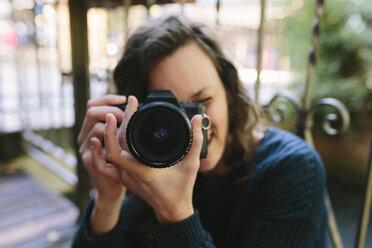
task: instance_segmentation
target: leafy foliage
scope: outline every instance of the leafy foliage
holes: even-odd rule
[[[322,18],[321,29],[321,33],[318,45],[318,57],[314,79],[313,88],[313,99],[316,100],[326,97],[334,97],[343,102],[351,113],[357,112],[363,109],[372,112],[372,5],[368,2],[371,0],[327,0]],[[303,0],[303,6],[284,19],[284,25],[288,41],[291,59],[291,68],[296,74],[294,87],[297,91],[301,89],[303,92],[303,84],[305,80],[307,59],[310,48],[310,34],[313,23],[315,19],[315,1]]]

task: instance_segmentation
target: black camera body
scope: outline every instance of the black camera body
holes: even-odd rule
[[[156,168],[163,168],[171,166],[177,163],[185,157],[191,147],[193,139],[193,132],[190,120],[194,115],[199,114],[204,116],[202,123],[203,142],[201,151],[200,158],[205,158],[207,154],[207,147],[208,145],[207,134],[210,124],[210,119],[205,113],[205,107],[200,103],[179,103],[171,91],[153,91],[147,97],[143,103],[139,103],[138,109],[134,114],[129,121],[126,132],[126,136],[128,147],[132,155],[140,162],[148,166]],[[125,111],[126,104],[117,106]]]

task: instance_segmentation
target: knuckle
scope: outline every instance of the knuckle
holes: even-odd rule
[[[104,134],[104,139],[106,140],[110,140],[111,137],[110,136],[109,129],[108,131],[105,127]]]
[[[88,109],[86,114],[87,118],[92,118],[94,115],[94,108],[90,108]]]
[[[98,122],[94,125],[94,126],[92,130],[92,132],[93,136],[98,137],[102,137],[103,134],[105,130],[105,124]]]
[[[91,165],[92,161],[92,158],[90,153],[83,153],[82,156],[82,160],[84,165],[87,166]]]
[[[195,141],[198,143],[202,143],[204,138],[203,135],[204,134],[200,131],[201,132],[197,132],[194,137],[195,137]]]
[[[121,135],[123,134],[119,133],[119,145],[120,143],[121,147],[125,147],[125,146],[127,143],[126,139],[126,135]]]
[[[144,185],[152,185],[156,184],[155,179],[152,174],[153,173],[148,172],[150,173],[146,173],[139,178],[139,181]]]
[[[97,170],[100,174],[104,174],[105,170],[103,166],[97,166],[96,170],[97,168]]]
[[[87,101],[86,108],[88,109],[92,107],[93,105],[94,107],[94,101],[95,100],[91,99]]]
[[[79,153],[82,158],[84,153],[83,147],[80,147],[79,149]]]
[[[109,151],[107,151],[106,154],[106,159],[111,162],[115,162],[116,156],[113,152]]]

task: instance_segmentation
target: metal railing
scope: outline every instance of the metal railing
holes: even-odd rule
[[[316,16],[311,38],[312,44],[312,48],[309,54],[308,59],[307,71],[304,92],[304,99],[302,103],[297,95],[290,92],[281,92],[275,95],[267,106],[263,107],[267,115],[270,120],[277,123],[283,122],[288,111],[287,105],[282,103],[278,103],[278,99],[283,99],[293,106],[297,115],[296,128],[296,134],[304,139],[312,146],[314,146],[312,131],[314,115],[318,110],[325,106],[331,107],[335,112],[328,114],[323,118],[322,127],[325,132],[330,135],[335,135],[346,131],[349,125],[350,119],[349,113],[345,106],[339,100],[332,98],[324,98],[313,104],[311,104],[313,78],[318,55],[317,50],[320,33],[320,25],[324,8],[324,0],[316,0],[316,6],[315,10]],[[366,179],[366,186],[364,198],[358,226],[355,247],[360,248],[364,247],[369,218],[371,210],[372,186],[372,140],[371,147],[368,163],[368,169]],[[258,98],[260,86],[259,73],[261,69],[262,46],[263,40],[263,29],[265,22],[265,12],[266,0],[261,0],[261,19],[259,32],[260,32],[257,51],[258,59],[257,69],[258,73],[255,90],[255,102],[258,103]],[[330,236],[333,246],[337,248],[343,248],[343,243],[338,228],[330,199],[327,194],[327,202],[329,209],[328,225],[330,232]],[[332,124],[338,121],[336,129]]]

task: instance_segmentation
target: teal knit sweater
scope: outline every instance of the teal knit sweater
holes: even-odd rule
[[[214,247],[236,248],[241,247],[272,247],[299,248],[314,247],[318,248],[325,247],[325,238],[327,223],[327,213],[324,199],[326,191],[325,172],[320,158],[316,152],[301,139],[290,133],[276,128],[269,128],[260,143],[254,159],[255,168],[249,179],[243,183],[235,183],[237,174],[232,172],[229,176],[209,178],[203,175],[198,176],[194,191],[194,198],[195,214],[180,222],[163,225],[157,223],[153,210],[143,201],[133,194],[124,200],[120,220],[113,230],[99,237],[93,238],[89,233],[89,219],[93,206],[93,200],[89,203],[84,213],[73,242],[73,247],[124,247],[128,248],[161,247],[167,248]]]

